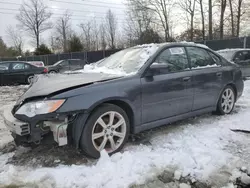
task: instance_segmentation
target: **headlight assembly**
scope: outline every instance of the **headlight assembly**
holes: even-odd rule
[[[25,115],[29,117],[34,117],[35,115],[46,114],[54,112],[61,107],[65,100],[44,100],[46,101],[29,102],[20,107],[17,111],[16,114]]]

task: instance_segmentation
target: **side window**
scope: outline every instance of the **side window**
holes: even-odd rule
[[[24,66],[25,69],[30,69],[32,67],[30,65],[26,64]]]
[[[9,69],[9,67],[10,63],[0,63],[0,71],[2,72],[10,70]]]
[[[73,66],[80,66],[80,61],[78,60],[70,60],[70,65]]]
[[[184,71],[189,69],[188,60],[185,50],[183,47],[173,47],[175,48],[170,48],[163,51],[157,58],[154,64],[164,65],[164,68],[165,66],[167,70],[166,73],[172,73],[177,72]]]
[[[243,52],[244,51],[239,51],[241,52],[237,52],[235,56],[234,60],[243,61],[245,60],[245,56]]]
[[[12,69],[15,70],[24,70],[25,68],[25,64],[23,63],[13,63],[12,65]]]
[[[208,53],[207,50],[201,48],[195,47],[187,47],[187,51],[189,55],[190,58],[191,66],[193,69],[197,69],[210,67],[219,66],[216,63]]]
[[[250,59],[250,51],[245,51],[247,52],[246,55],[246,60],[249,61]]]
[[[213,53],[209,51],[208,52],[215,64],[219,66],[220,65],[226,65],[226,64],[222,62],[221,58],[216,55]]]
[[[67,60],[65,60],[59,64],[64,67],[70,66],[69,65],[69,61]]]
[[[239,52],[236,54],[234,59],[236,63],[240,64],[241,65],[245,65],[249,66],[250,62],[250,51],[242,51],[240,52]]]

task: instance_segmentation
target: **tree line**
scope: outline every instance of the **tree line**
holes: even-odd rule
[[[182,40],[191,41],[222,39],[235,37],[239,37],[241,33],[247,35],[250,29],[250,2],[247,0],[126,0],[126,21],[122,26],[118,24],[118,17],[110,10],[108,10],[101,23],[94,18],[86,22],[81,22],[77,26],[82,32],[78,33],[73,30],[72,23],[72,13],[68,10],[63,13],[53,24],[51,20],[53,15],[46,4],[41,0],[26,0],[22,4],[16,17],[19,23],[18,27],[9,26],[6,30],[8,37],[12,47],[8,48],[1,38],[0,43],[0,56],[25,55],[23,50],[24,42],[22,31],[32,40],[36,48],[34,53],[38,55],[59,52],[91,51],[129,47],[140,44],[178,41]],[[41,37],[44,32],[50,30],[51,36],[47,45],[41,42]],[[27,51],[26,55],[30,55]]]

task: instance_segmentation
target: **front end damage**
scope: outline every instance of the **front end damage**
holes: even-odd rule
[[[4,112],[4,119],[6,127],[9,129],[12,134],[17,145],[34,144],[39,145],[46,137],[50,133],[52,133],[54,141],[58,143],[59,146],[63,146],[68,144],[68,139],[72,136],[68,134],[68,131],[70,127],[69,124],[71,120],[70,121],[69,116],[65,115],[59,115],[57,114],[54,119],[50,117],[44,117],[40,119],[32,119],[32,121],[25,121],[20,120],[13,116],[11,112],[11,108],[7,108]],[[71,116],[72,120],[73,116]]]

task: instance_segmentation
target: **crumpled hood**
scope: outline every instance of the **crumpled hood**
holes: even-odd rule
[[[85,73],[81,74],[69,74],[45,75],[41,75],[35,78],[34,82],[28,90],[21,97],[17,102],[18,103],[28,98],[34,97],[45,96],[46,96],[53,93],[58,92],[62,90],[92,83],[102,81],[113,79],[121,77],[122,76],[112,74],[94,73]]]

